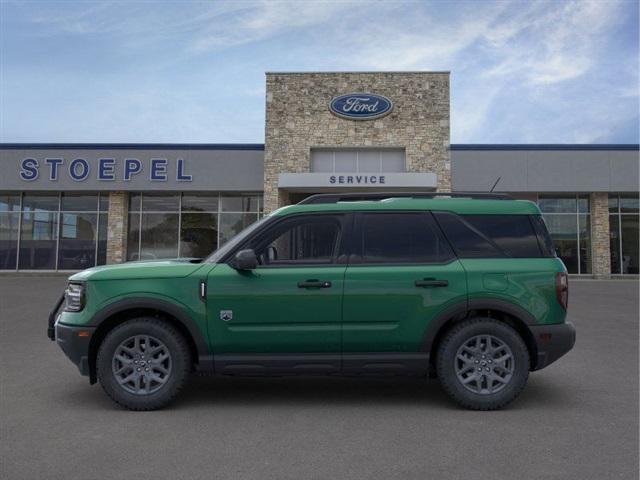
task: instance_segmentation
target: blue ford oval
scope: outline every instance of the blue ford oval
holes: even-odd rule
[[[393,107],[391,100],[384,96],[368,93],[351,93],[334,97],[329,104],[330,111],[334,114],[340,117],[356,120],[368,120],[378,118],[390,113]]]

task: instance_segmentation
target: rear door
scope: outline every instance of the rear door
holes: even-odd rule
[[[432,319],[445,309],[458,303],[465,304],[467,290],[464,270],[452,251],[430,212],[386,212],[364,212],[356,214],[351,257],[345,275],[342,337],[344,370],[382,371],[427,369],[426,354],[420,351],[424,333]]]

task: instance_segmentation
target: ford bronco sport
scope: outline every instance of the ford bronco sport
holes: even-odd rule
[[[50,315],[48,333],[92,384],[98,381],[116,403],[135,411],[162,408],[178,394],[192,371],[229,375],[335,374],[340,375],[436,375],[449,396],[463,407],[481,410],[499,409],[515,399],[526,385],[529,372],[546,367],[571,349],[576,338],[573,325],[565,321],[568,296],[567,270],[556,254],[537,205],[496,194],[376,194],[314,195],[296,205],[283,207],[253,224],[206,258],[135,262],[91,268],[71,276],[65,292]]]

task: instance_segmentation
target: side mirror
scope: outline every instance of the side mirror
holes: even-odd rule
[[[245,249],[237,252],[234,258],[233,264],[233,268],[244,271],[250,270],[254,270],[258,265],[258,261],[254,250],[250,249]]]

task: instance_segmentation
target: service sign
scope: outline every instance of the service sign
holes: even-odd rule
[[[385,96],[368,93],[348,93],[350,94],[341,95],[333,98],[329,104],[329,108],[332,113],[342,118],[354,120],[369,120],[379,118],[386,115],[391,112],[393,105],[392,101]]]

